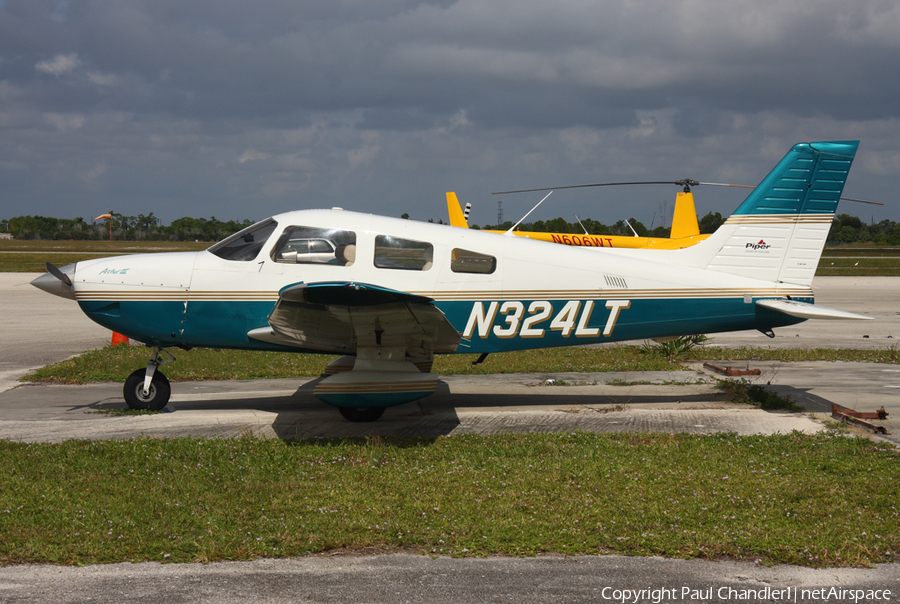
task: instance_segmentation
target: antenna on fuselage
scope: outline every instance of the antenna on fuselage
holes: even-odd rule
[[[550,191],[542,200],[535,205],[532,209],[507,231],[504,234],[508,236],[513,236],[513,230],[521,224],[539,205],[551,195],[553,191]]]
[[[577,215],[575,215],[575,217],[577,221],[584,231],[585,236],[590,234]]]
[[[638,234],[627,219],[624,220],[625,223],[633,233],[635,238],[640,236]]]

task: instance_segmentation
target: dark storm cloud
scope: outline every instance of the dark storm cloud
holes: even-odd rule
[[[629,178],[660,178],[663,172],[710,179],[757,180],[795,141],[819,138],[863,138],[855,174],[873,196],[894,191],[900,166],[897,103],[900,86],[900,10],[893,2],[800,1],[787,3],[689,1],[673,2],[533,2],[298,1],[74,0],[1,0],[0,5],[0,177],[4,185],[1,218],[24,213],[82,216],[116,203],[126,214],[154,210],[168,220],[182,214],[243,218],[306,205],[352,205],[353,200],[378,199],[362,206],[394,214],[429,199],[435,218],[443,215],[442,191],[457,188],[472,196],[512,183],[523,186]],[[611,203],[610,214],[635,205]],[[484,196],[481,207],[497,203]]]
[[[515,17],[506,3],[489,3],[485,8],[462,2],[447,9],[430,3],[326,3],[310,7],[291,3],[77,2],[43,4],[27,0],[6,3],[2,25],[4,58],[13,58],[18,82],[35,85],[35,97],[56,106],[54,91],[72,94],[72,109],[162,110],[167,113],[190,115],[205,111],[214,116],[252,118],[298,110],[316,111],[362,107],[407,107],[436,102],[460,88],[475,91],[468,97],[494,114],[490,107],[525,107],[523,122],[537,113],[528,106],[546,106],[547,96],[592,96],[597,108],[607,104],[635,106],[664,92],[672,103],[692,97],[724,110],[782,109],[833,115],[845,105],[876,119],[893,110],[887,95],[872,95],[873,88],[895,87],[894,78],[885,77],[885,63],[896,65],[896,41],[872,29],[879,13],[863,6],[821,3],[793,9],[746,4],[750,17],[739,18],[740,4],[696,4],[697,12],[690,12],[691,3],[651,3],[614,10],[596,8],[597,4],[516,3]],[[64,56],[75,57],[81,67],[54,74],[32,68]],[[109,82],[105,88],[83,78],[92,74]]]

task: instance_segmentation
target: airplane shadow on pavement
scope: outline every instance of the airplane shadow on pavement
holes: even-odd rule
[[[791,401],[798,406],[809,412],[817,412],[830,413],[832,408],[832,402],[820,396],[816,395],[810,393],[811,388],[796,388],[791,386],[781,385],[770,385],[766,387],[776,394]]]
[[[661,414],[677,418],[678,412],[716,408],[725,403],[724,395],[717,393],[693,394],[664,393],[649,395],[586,393],[581,389],[567,393],[565,387],[555,387],[552,394],[544,387],[535,387],[532,393],[452,393],[447,383],[440,381],[434,394],[422,400],[388,408],[380,420],[369,423],[351,423],[342,418],[336,409],[321,402],[312,394],[316,380],[304,384],[291,393],[280,396],[262,396],[259,388],[246,392],[211,392],[201,397],[185,397],[170,404],[175,413],[191,412],[195,415],[197,434],[220,434],[269,434],[285,441],[376,436],[432,439],[462,430],[467,433],[518,433],[584,430],[591,431],[654,430],[653,426],[642,427],[620,420],[630,410],[658,409],[657,405],[668,405]],[[783,386],[772,386],[773,390],[811,411],[830,410],[831,403],[804,390]],[[107,399],[94,408],[124,409],[124,403]],[[679,419],[663,420],[658,429],[666,431]],[[255,412],[261,412],[259,416],[248,418]]]
[[[661,391],[657,394],[633,394],[625,387],[610,394],[609,387],[591,392],[584,388],[537,386],[511,393],[496,388],[485,391],[452,392],[449,384],[441,380],[435,393],[424,399],[387,409],[382,418],[372,423],[352,423],[345,420],[336,409],[319,401],[312,393],[318,380],[307,381],[298,387],[293,380],[256,382],[174,383],[175,400],[168,407],[181,419],[190,414],[187,424],[178,421],[180,434],[188,433],[198,436],[234,436],[244,434],[259,434],[287,441],[376,436],[432,439],[456,432],[475,434],[584,431],[694,431],[695,424],[704,424],[695,431],[730,430],[728,425],[713,426],[713,420],[688,421],[688,415],[679,411],[702,412],[727,405],[724,395],[714,392]],[[775,385],[768,388],[808,411],[829,413],[832,402],[810,393],[809,389]],[[102,399],[87,406],[96,410],[125,410],[125,403],[116,396]],[[164,436],[177,428],[158,424],[158,436]],[[656,410],[656,418],[649,423],[642,418],[651,414],[628,412]],[[156,430],[145,425],[141,433],[150,434]]]

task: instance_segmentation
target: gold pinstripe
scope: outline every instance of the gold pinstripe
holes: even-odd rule
[[[491,290],[464,292],[449,290],[408,292],[412,294],[443,301],[521,300],[525,299],[544,300],[562,300],[608,298],[648,299],[671,298],[722,298],[750,296],[757,297],[784,296],[813,296],[811,287],[781,288],[733,288],[611,289],[531,290]],[[76,300],[126,301],[278,301],[278,292],[195,292],[173,291],[165,292],[149,291],[116,292],[93,290],[76,292]]]
[[[721,289],[602,289],[580,290],[552,290],[548,291],[520,290],[465,292],[454,291],[410,292],[442,301],[522,300],[562,300],[607,298],[624,299],[693,298],[722,298],[741,297],[748,295],[755,297],[786,296],[812,296],[812,288],[767,288],[751,289],[743,288]]]
[[[81,290],[76,292],[76,300],[130,300],[153,301],[199,301],[203,300],[220,301],[277,301],[279,296],[277,291],[188,291],[184,290],[176,291],[135,290],[129,291]]]

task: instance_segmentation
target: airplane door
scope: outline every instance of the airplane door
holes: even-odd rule
[[[214,347],[245,347],[248,343],[247,333],[251,330],[267,324],[267,318],[277,301],[282,277],[280,268],[272,261],[235,261],[222,259],[210,253],[201,253],[195,265],[189,298],[186,307],[184,340],[187,345]]]

